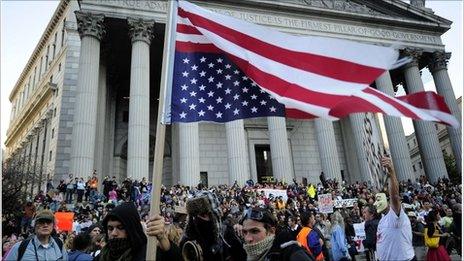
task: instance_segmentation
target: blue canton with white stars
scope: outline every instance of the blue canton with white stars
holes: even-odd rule
[[[201,121],[226,122],[239,119],[270,116],[285,116],[285,106],[279,103],[244,74],[229,60],[224,55],[205,53],[188,53],[176,52],[175,58],[173,84],[171,106],[171,122],[196,122]]]

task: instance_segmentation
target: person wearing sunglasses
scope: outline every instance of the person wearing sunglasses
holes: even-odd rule
[[[301,247],[288,230],[282,230],[279,234],[275,235],[277,222],[276,219],[269,210],[257,207],[255,207],[245,211],[240,221],[241,234],[245,242],[243,246],[247,255],[247,260],[250,261],[266,260],[305,261],[313,261],[315,259]]]

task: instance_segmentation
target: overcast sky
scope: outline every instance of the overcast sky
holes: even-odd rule
[[[58,4],[58,1],[1,1],[1,98],[0,102],[1,108],[1,145],[4,149],[4,143],[9,122],[11,106],[8,97],[44,31],[54,11]],[[452,57],[448,66],[449,72],[456,97],[462,96],[463,80],[463,14],[463,5],[462,1],[433,1],[427,0],[426,6],[433,9],[437,15],[441,16],[453,22],[452,28],[443,36],[443,41],[446,47],[446,51],[452,52]],[[426,90],[435,90],[433,79],[427,69],[423,71],[423,79]],[[412,124],[411,120],[403,119],[403,124],[405,129],[405,133],[409,134],[413,132]]]

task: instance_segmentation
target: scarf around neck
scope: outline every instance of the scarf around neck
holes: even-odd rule
[[[264,239],[263,240],[253,244],[244,244],[243,247],[247,254],[247,261],[256,261],[261,260],[270,249],[272,246],[274,239],[274,235],[270,236],[268,236]]]
[[[117,238],[119,239],[111,239],[109,240],[107,245],[102,249],[101,254],[101,258],[100,260],[104,261],[109,260],[107,261],[120,260],[131,260],[131,248],[130,241],[126,238],[121,239]]]

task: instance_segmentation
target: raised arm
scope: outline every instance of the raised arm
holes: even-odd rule
[[[391,159],[391,158],[385,156],[381,159],[382,165],[386,170],[390,180],[389,184],[390,206],[397,215],[399,215],[401,210],[401,199],[399,193],[399,184],[393,166]]]

